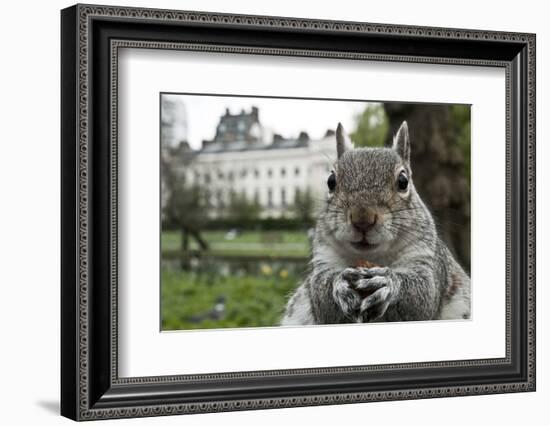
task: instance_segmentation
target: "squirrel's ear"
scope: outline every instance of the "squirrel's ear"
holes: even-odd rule
[[[400,156],[405,163],[409,165],[410,159],[410,143],[408,127],[407,122],[403,121],[393,140],[393,148]]]
[[[352,149],[352,145],[351,141],[347,135],[341,123],[338,123],[336,132],[337,150],[337,157],[340,158],[346,150]]]

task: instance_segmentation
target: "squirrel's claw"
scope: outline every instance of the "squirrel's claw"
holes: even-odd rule
[[[384,315],[390,303],[392,292],[392,280],[391,271],[389,267],[357,268],[353,268],[349,267],[343,271],[333,287],[333,295],[334,299],[346,317],[355,319],[359,322],[366,322],[375,320]]]
[[[369,278],[371,277],[380,276],[387,276],[390,272],[390,268],[386,267],[380,267],[375,267],[369,268],[361,267],[357,268],[357,271],[362,275]]]
[[[361,304],[360,312],[365,322],[373,321],[381,317],[386,311],[389,305],[390,299],[390,290],[386,285],[376,291],[372,294],[364,299]]]
[[[344,278],[341,278],[335,282],[333,289],[333,297],[335,301],[339,306],[342,311],[346,317],[351,318],[357,315],[358,310],[361,303],[361,299],[359,295],[352,287],[348,281]]]
[[[375,276],[375,277],[367,279],[361,279],[356,282],[355,288],[363,291],[372,293],[381,288],[386,286],[388,283],[387,278],[379,276]]]

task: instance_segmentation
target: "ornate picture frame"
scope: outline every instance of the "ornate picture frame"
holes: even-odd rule
[[[257,409],[529,391],[535,391],[535,35],[531,34],[258,16],[84,5],[77,5],[61,11],[62,86],[61,155],[62,166],[61,399],[61,414],[75,420],[84,420]],[[506,71],[506,230],[506,354],[503,358],[313,368],[141,377],[119,377],[117,265],[118,254],[118,172],[117,129],[118,51],[123,48],[177,50],[396,62],[498,67]]]

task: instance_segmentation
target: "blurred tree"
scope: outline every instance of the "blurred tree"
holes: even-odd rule
[[[163,191],[165,191],[166,199],[163,209],[163,228],[170,229],[179,229],[181,232],[181,251],[188,251],[190,235],[195,239],[202,250],[208,250],[208,244],[205,239],[201,237],[201,232],[204,228],[207,218],[205,211],[208,207],[209,193],[198,185],[186,185],[185,178],[182,174],[176,172],[173,167],[171,162],[161,158],[161,174]]]
[[[432,212],[437,224],[440,237],[444,240],[457,257],[459,262],[469,271],[470,264],[470,106],[426,105],[395,103],[385,103],[384,108],[388,118],[390,131],[386,139],[386,145],[391,145],[393,136],[404,120],[408,122],[411,141],[411,160],[415,187]]]
[[[314,197],[310,188],[309,187],[304,191],[296,191],[295,195],[295,199],[290,209],[296,219],[305,224],[312,224],[314,220],[315,201]]]
[[[380,147],[385,145],[389,125],[387,116],[383,106],[379,103],[370,103],[361,114],[356,116],[356,128],[350,135],[355,147]]]
[[[471,175],[470,136],[471,132],[470,109],[470,105],[457,105],[459,104],[450,106],[452,129],[464,159],[464,174],[467,176],[469,185],[471,184]]]
[[[258,201],[254,200],[249,200],[244,193],[239,193],[231,192],[230,195],[229,204],[226,210],[226,215],[228,219],[243,222],[249,223],[258,219],[262,210],[262,208]]]

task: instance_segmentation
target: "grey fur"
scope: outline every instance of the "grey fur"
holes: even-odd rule
[[[394,138],[393,143],[393,148],[399,155],[405,164],[410,165],[410,141],[409,136],[408,125],[406,121],[403,121]]]
[[[338,160],[335,165],[336,187],[333,192],[327,191],[327,198],[317,222],[312,251],[311,271],[289,301],[282,325],[331,324],[355,322],[460,319],[470,317],[470,279],[438,236],[432,216],[414,188],[409,160],[410,144],[407,125],[404,121],[395,137],[393,148],[365,148],[349,149],[342,126],[338,125],[337,138]],[[407,190],[398,190],[397,177],[402,172],[408,179]],[[358,223],[351,213],[364,212],[362,217],[375,218],[367,223]],[[380,266],[367,268],[356,265],[365,260]],[[359,291],[366,292],[366,297],[361,297]],[[351,244],[363,242],[360,247]]]
[[[346,150],[348,150],[351,146],[351,142],[348,136],[347,136],[341,123],[338,123],[336,132],[337,150],[337,157],[340,158]]]

